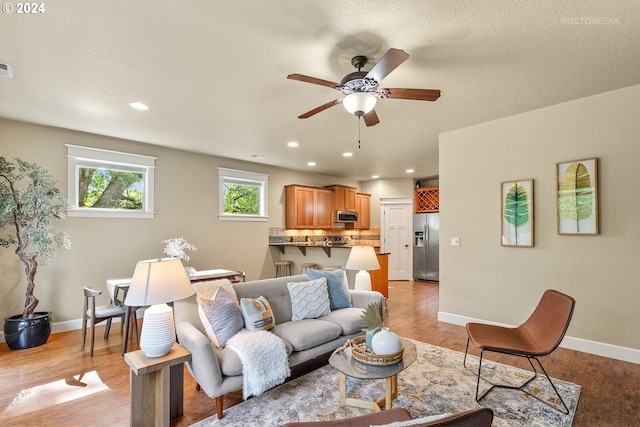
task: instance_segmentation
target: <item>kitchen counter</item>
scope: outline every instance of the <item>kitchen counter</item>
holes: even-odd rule
[[[282,254],[285,254],[285,247],[297,247],[302,254],[306,256],[306,250],[310,247],[314,247],[322,249],[330,259],[331,255],[331,250],[334,249],[351,248],[351,246],[343,244],[341,245],[331,244],[333,245],[324,245],[322,241],[320,244],[316,243],[308,242],[286,242],[282,243],[270,243],[269,246],[278,248]]]

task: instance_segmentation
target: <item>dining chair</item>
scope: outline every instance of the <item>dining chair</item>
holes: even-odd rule
[[[89,287],[83,287],[84,295],[82,334],[82,348],[85,348],[86,338],[87,322],[89,322],[90,332],[90,356],[93,356],[94,348],[95,325],[104,321],[107,321],[104,334],[104,339],[108,338],[113,318],[121,318],[121,331],[130,312],[124,304],[124,300],[126,296],[126,289],[116,287],[113,298],[110,304],[96,306],[96,297],[102,294],[102,291],[96,290]],[[135,321],[135,311],[130,313],[134,325],[138,326]]]
[[[569,414],[569,409],[540,361],[539,357],[549,355],[558,347],[565,335],[572,317],[576,301],[570,296],[554,290],[546,290],[530,317],[518,327],[506,327],[476,323],[467,323],[466,327],[468,335],[467,344],[463,364],[466,369],[466,361],[470,343],[480,349],[480,354],[476,392],[477,403],[496,387],[521,390],[525,393],[539,400],[536,396],[522,389],[537,377],[538,372],[532,361],[536,361],[563,405],[565,410],[564,414]],[[526,358],[535,374],[523,384],[519,386],[492,384],[490,388],[479,397],[478,395],[481,376],[483,357],[485,351],[506,354]],[[553,409],[562,410],[550,405]]]

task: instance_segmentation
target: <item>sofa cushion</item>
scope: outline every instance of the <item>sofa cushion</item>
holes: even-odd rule
[[[341,328],[336,324],[322,320],[316,319],[302,319],[304,320],[292,321],[276,325],[271,331],[291,345],[294,351],[302,351],[323,344],[340,336],[342,332]]]
[[[270,305],[267,299],[262,296],[257,298],[243,298],[240,300],[240,304],[244,320],[245,328],[250,331],[265,330],[271,330],[275,324],[273,313]]]
[[[214,347],[214,351],[215,351],[222,374],[226,376],[235,376],[243,374],[242,367],[242,363],[237,353],[230,348],[226,347],[222,349]],[[283,340],[284,342],[287,355],[289,355],[293,352],[293,348],[291,344]]]
[[[227,340],[241,330],[244,326],[244,320],[240,309],[236,302],[224,288],[219,288],[212,299],[197,298],[200,318],[207,334],[212,343],[220,348],[225,347]]]
[[[317,270],[308,270],[307,274],[312,281],[324,277],[327,281],[330,304],[330,309],[334,310],[351,306],[350,301],[350,296],[345,269],[341,268],[333,271]]]
[[[342,335],[350,335],[362,330],[363,329],[362,324],[361,316],[364,311],[363,309],[350,307],[331,311],[328,315],[318,319],[333,323],[339,326],[342,330]]]
[[[231,376],[242,375],[242,365],[241,361],[236,352],[229,348],[225,348],[221,349],[217,348],[214,348],[222,374],[226,376]]]
[[[292,312],[292,321],[306,319],[311,319],[327,315],[330,311],[330,307],[326,279],[322,278],[317,280],[313,280],[306,282],[291,282],[287,284],[291,300]]]

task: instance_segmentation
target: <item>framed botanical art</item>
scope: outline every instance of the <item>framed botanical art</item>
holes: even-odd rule
[[[533,199],[533,179],[526,179],[522,180],[501,182],[501,246],[524,247],[533,247],[534,243],[534,222]]]
[[[557,233],[561,235],[598,235],[598,215],[597,158],[579,160],[557,163],[556,168],[557,195],[556,202],[557,208],[556,212],[557,218]]]

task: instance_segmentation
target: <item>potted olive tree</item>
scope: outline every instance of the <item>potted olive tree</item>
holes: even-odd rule
[[[44,265],[53,259],[56,246],[70,248],[70,242],[66,233],[54,231],[51,221],[63,218],[67,203],[57,187],[57,183],[46,170],[34,163],[29,163],[17,158],[14,163],[0,156],[0,245],[7,248],[15,246],[15,252],[23,264],[27,283],[23,313],[6,318],[4,328],[5,339],[10,348],[15,349],[31,348],[45,343],[51,332],[51,312],[35,312],[39,301],[34,294],[35,285],[34,280],[39,263]]]

